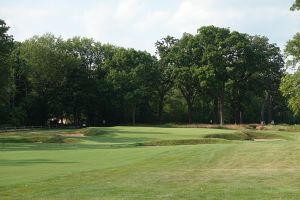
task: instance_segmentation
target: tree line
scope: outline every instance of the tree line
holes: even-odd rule
[[[268,38],[256,35],[252,36],[225,28],[206,26],[199,28],[196,34],[184,33],[180,39],[168,36],[156,42],[156,54],[152,55],[148,52],[101,43],[90,38],[76,37],[65,39],[48,33],[41,36],[35,36],[22,42],[14,41],[12,36],[6,34],[9,28],[4,21],[0,20],[0,124],[21,125],[43,125],[50,119],[67,119],[75,125],[85,123],[92,126],[102,124],[104,121],[109,124],[144,123],[164,123],[168,122],[189,123],[218,123],[222,125],[226,123],[258,123],[262,121],[270,123],[274,120],[281,123],[296,123],[297,119],[290,110],[291,106],[286,93],[293,87],[281,85],[281,80],[286,81],[287,74],[284,65],[284,58],[279,47],[269,42]]]

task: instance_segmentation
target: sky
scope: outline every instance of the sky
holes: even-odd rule
[[[269,37],[271,43],[276,43],[282,48],[289,39],[291,39],[296,32],[300,32],[300,12],[291,12],[289,9],[294,0],[0,0],[0,19],[6,20],[7,25],[11,27],[9,33],[12,34],[17,41],[23,41],[35,35],[41,35],[49,32],[64,38],[69,38],[76,36],[91,37],[103,43],[110,43],[115,45],[147,51],[153,54],[155,53],[155,42],[160,39],[168,35],[180,38],[184,32],[195,34],[200,26],[213,25],[221,27],[227,27],[233,30],[254,35],[260,35]]]

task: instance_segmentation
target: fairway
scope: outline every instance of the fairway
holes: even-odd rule
[[[276,128],[261,131],[253,130],[243,130],[196,128],[133,127],[120,127],[90,128],[75,130],[43,130],[0,134],[0,199],[144,199],[300,199],[300,133],[296,131],[280,131]]]

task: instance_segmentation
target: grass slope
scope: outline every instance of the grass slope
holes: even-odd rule
[[[126,127],[111,127],[107,128],[90,128],[75,131],[87,135],[83,137],[69,137],[68,133],[74,133],[74,130],[43,130],[36,132],[8,133],[0,134],[0,199],[162,199],[300,199],[300,133],[295,131],[271,129],[263,131],[195,128]],[[27,142],[30,137],[63,138],[59,144],[40,139],[31,143]],[[26,138],[27,143],[11,143],[11,137],[17,137],[19,142],[22,138]],[[245,138],[245,134],[251,139],[256,138],[281,140],[253,141]]]

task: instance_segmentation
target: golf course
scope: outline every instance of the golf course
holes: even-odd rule
[[[74,129],[50,129],[0,133],[0,199],[4,200],[13,199],[134,199],[279,199],[300,199],[300,130],[298,126],[266,126],[263,131],[251,127],[229,128],[188,128],[167,126],[163,127],[138,127],[123,126]]]
[[[144,1],[140,0],[30,1],[0,0],[0,200],[300,200],[300,0],[182,0]]]

